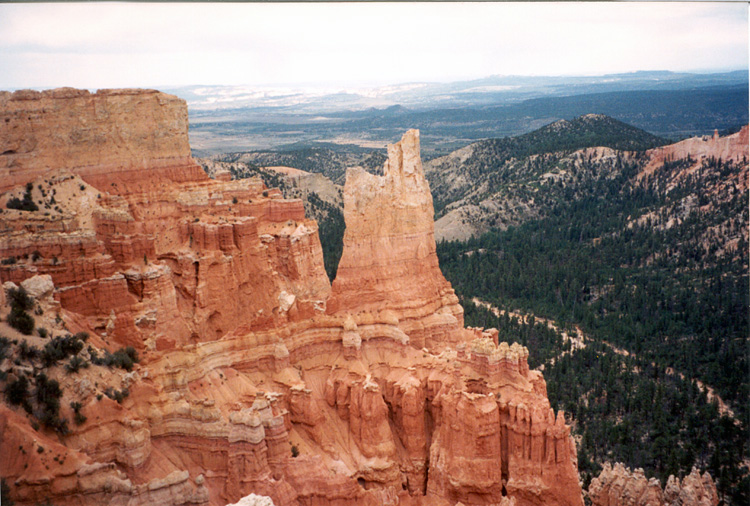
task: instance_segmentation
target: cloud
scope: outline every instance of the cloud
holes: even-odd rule
[[[748,23],[745,3],[614,3],[358,3],[296,4],[280,3],[164,4],[160,3],[0,4],[0,87],[73,85],[83,87],[201,84],[256,84],[301,83],[380,84],[424,80],[448,80],[480,77],[493,74],[569,75],[664,69],[673,70],[747,68],[748,55]]]

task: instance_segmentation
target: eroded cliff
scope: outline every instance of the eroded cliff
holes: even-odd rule
[[[346,240],[338,275],[332,289],[325,274],[316,223],[305,218],[300,200],[285,200],[257,180],[211,180],[189,159],[185,102],[157,92],[132,90],[90,94],[70,89],[40,93],[3,94],[0,104],[13,129],[0,131],[0,150],[10,179],[0,203],[34,201],[38,210],[3,209],[0,248],[0,275],[10,298],[1,300],[5,317],[20,282],[36,288],[31,316],[46,335],[24,336],[2,322],[0,330],[13,339],[3,344],[5,387],[25,382],[29,387],[0,408],[0,471],[17,503],[112,504],[228,504],[251,494],[270,497],[275,505],[582,505],[574,444],[563,413],[551,410],[542,373],[528,369],[526,348],[496,343],[497,332],[463,328],[461,307],[440,271],[435,253],[432,200],[420,165],[418,132],[412,130],[390,149],[382,178],[350,169],[345,192]],[[52,380],[60,384],[59,416],[76,424],[39,418],[47,399],[37,393]],[[95,357],[130,345],[141,357],[132,370],[113,368]],[[67,337],[69,362],[46,360],[48,343],[68,333],[88,333],[86,347]],[[35,142],[21,144],[24,129],[35,132]],[[112,135],[125,130],[144,134]]]

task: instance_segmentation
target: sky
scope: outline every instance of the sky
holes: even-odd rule
[[[0,89],[37,88],[68,86],[83,88],[218,85],[376,86],[409,82],[465,80],[493,75],[597,75],[641,70],[722,71],[748,68],[748,7],[747,3],[681,2],[553,3],[258,3],[95,3],[0,4]]]

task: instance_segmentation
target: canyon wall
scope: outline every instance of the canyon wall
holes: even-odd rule
[[[0,258],[0,277],[9,295],[16,284],[48,287],[35,292],[33,319],[46,335],[23,336],[2,321],[0,331],[24,345],[10,343],[0,364],[5,380],[3,388],[24,378],[31,386],[22,404],[0,404],[0,472],[17,503],[206,505],[222,506],[253,494],[270,498],[275,505],[583,506],[576,465],[576,449],[563,413],[551,410],[542,373],[529,370],[526,347],[496,343],[497,332],[463,328],[462,307],[438,267],[433,231],[431,196],[421,168],[418,131],[410,131],[390,149],[383,177],[350,169],[345,192],[346,239],[338,275],[332,288],[325,274],[316,222],[306,219],[300,200],[286,200],[257,180],[211,180],[189,159],[185,103],[159,92],[126,90],[92,94],[65,89],[41,93],[21,92],[2,95],[2,112],[15,127],[0,132],[0,145],[9,188],[0,197]],[[55,337],[81,332],[91,336],[77,355],[87,366],[74,370],[65,362],[44,363],[27,346],[45,347]],[[60,416],[70,421],[64,431],[37,418],[42,373],[60,384]],[[101,365],[96,358],[125,346],[136,349],[141,360],[129,370]],[[12,198],[36,202],[38,210],[6,209]],[[23,130],[36,132],[36,142],[20,145]],[[0,317],[8,316],[8,301],[3,297]]]
[[[96,93],[70,88],[62,88],[40,92],[25,90],[14,92],[0,92],[0,138],[3,144],[0,153],[0,192],[62,169],[68,169],[86,178],[104,183],[119,180],[123,181],[146,170],[157,170],[178,179],[200,177],[191,160],[188,138],[188,117],[184,102],[176,97],[153,90],[136,90],[132,89],[100,90]]]

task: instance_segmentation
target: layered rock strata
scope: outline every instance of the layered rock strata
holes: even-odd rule
[[[750,126],[745,125],[736,133],[722,137],[715,131],[712,137],[697,137],[689,138],[679,142],[647,151],[649,162],[639,174],[639,179],[646,177],[651,174],[668,161],[690,158],[698,164],[704,159],[713,157],[725,161],[741,162],[743,160],[750,160]]]
[[[90,148],[108,153],[98,165],[80,148],[48,153],[60,140],[41,140],[21,153],[12,137],[0,137],[1,151],[13,151],[13,177],[21,184],[0,197],[0,204],[26,193],[41,205],[39,211],[3,210],[0,254],[15,261],[0,264],[0,279],[39,288],[41,314],[34,317],[52,333],[88,331],[92,347],[111,351],[128,344],[139,350],[141,360],[131,372],[91,365],[72,374],[61,365],[44,368],[38,362],[24,363],[18,346],[0,366],[11,380],[23,376],[34,382],[42,369],[61,385],[60,415],[72,419],[75,402],[86,419],[62,435],[40,427],[20,407],[0,406],[0,471],[17,503],[111,504],[224,505],[255,494],[280,505],[380,506],[583,505],[574,444],[563,414],[552,412],[541,373],[528,369],[526,348],[496,343],[497,332],[463,328],[462,313],[452,289],[439,271],[433,238],[431,197],[420,166],[417,131],[410,131],[390,151],[383,178],[351,169],[345,197],[347,228],[343,258],[332,292],[325,276],[316,224],[305,218],[300,201],[283,199],[256,180],[212,180],[193,171],[191,159],[183,160],[184,173],[172,177],[150,161],[187,155],[181,148],[161,156],[157,146],[186,146],[186,128],[163,130],[178,139],[157,139],[151,153],[140,136],[124,136],[109,147],[107,134],[120,128],[97,117],[101,99],[117,97],[118,110],[145,115],[144,124],[126,127],[140,132],[155,117],[169,123],[175,102],[182,105],[172,119],[178,125],[184,116],[184,102],[152,92],[111,92],[100,97],[68,90],[28,95],[48,104],[57,125],[43,127],[74,143],[73,132],[82,121],[98,132]],[[112,163],[127,167],[128,180],[105,180]],[[137,124],[139,117],[110,112],[110,118]],[[44,337],[17,337],[43,347]],[[16,128],[32,128],[13,115]],[[158,107],[147,115],[140,107]],[[96,350],[80,352],[88,360]]]
[[[344,213],[346,225],[343,251],[328,308],[331,313],[348,313],[360,311],[387,310],[399,321],[399,326],[410,338],[415,347],[435,348],[447,343],[462,342],[463,312],[451,287],[440,271],[435,246],[432,198],[420,158],[419,131],[411,130],[406,132],[400,142],[388,146],[388,158],[383,168],[383,176],[372,175],[361,168],[348,169],[344,192]]]
[[[114,181],[126,182],[133,177],[139,178],[147,171],[158,171],[160,176],[182,181],[201,176],[201,172],[191,160],[188,138],[188,118],[184,102],[176,97],[153,90],[126,89],[100,90],[96,93],[70,88],[62,88],[40,92],[27,90],[12,92],[0,92],[0,137],[2,144],[0,155],[0,192],[63,169],[71,170],[93,184],[108,185]]]

